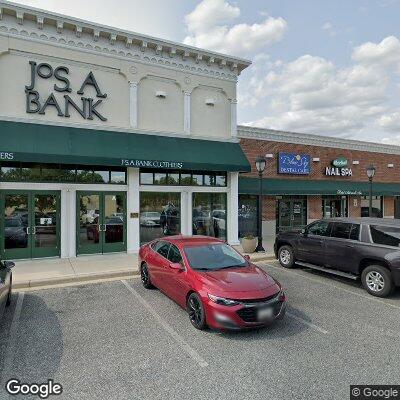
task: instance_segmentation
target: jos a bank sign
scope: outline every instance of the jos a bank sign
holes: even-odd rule
[[[50,109],[56,110],[58,117],[70,117],[70,113],[71,109],[75,110],[83,119],[92,120],[96,117],[102,121],[108,121],[99,111],[98,107],[107,96],[107,94],[102,92],[92,71],[89,72],[76,93],[81,96],[79,104],[74,101],[69,94],[73,92],[69,78],[68,80],[69,70],[66,66],[60,66],[53,68],[50,64],[44,63],[37,64],[36,62],[30,61],[31,80],[30,85],[25,86],[26,100],[26,113],[32,113],[45,114]],[[57,81],[53,86],[54,92],[44,95],[35,90],[37,79],[51,79],[53,78]],[[85,97],[85,91],[87,87],[93,87],[96,93],[96,98]],[[56,93],[61,94],[56,97]]]

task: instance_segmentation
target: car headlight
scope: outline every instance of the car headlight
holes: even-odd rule
[[[215,303],[218,304],[228,306],[232,306],[240,304],[238,301],[225,298],[216,296],[211,294],[208,294],[209,299]]]

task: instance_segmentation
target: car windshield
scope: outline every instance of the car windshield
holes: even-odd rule
[[[242,267],[247,266],[247,261],[239,254],[228,245],[221,243],[211,244],[196,246],[186,246],[184,249],[185,254],[191,268],[195,270],[216,270],[233,267]]]
[[[21,221],[18,219],[11,218],[7,218],[6,220],[5,218],[5,227],[20,227],[21,225]]]

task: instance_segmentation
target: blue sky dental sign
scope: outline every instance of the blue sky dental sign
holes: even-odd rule
[[[332,166],[327,166],[325,169],[325,175],[330,176],[352,176],[352,172],[351,168],[348,167],[348,161],[346,158],[342,157],[338,157],[331,162]]]
[[[302,154],[303,155],[288,153],[279,153],[279,160],[278,173],[283,174],[287,174],[306,175],[310,174],[310,155]]]

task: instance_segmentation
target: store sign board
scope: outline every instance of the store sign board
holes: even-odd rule
[[[102,121],[108,121],[97,109],[107,96],[101,89],[92,71],[90,71],[76,92],[80,96],[80,102],[75,102],[70,95],[73,91],[70,80],[68,79],[69,73],[69,68],[65,66],[58,66],[55,68],[51,65],[47,63],[42,63],[38,64],[34,61],[29,61],[31,73],[30,84],[25,86],[26,102],[26,113],[34,114],[36,113],[45,115],[47,110],[51,109],[56,110],[58,117],[70,118],[70,111],[73,110],[79,114],[84,120],[92,120],[96,117]],[[44,99],[41,95],[35,88],[38,79],[52,79],[55,78],[54,92],[44,94]],[[97,98],[85,97],[85,90],[87,86],[94,88]]]
[[[343,157],[339,157],[331,161],[331,166],[327,166],[325,169],[325,175],[328,176],[339,176],[341,177],[352,176],[352,169],[348,167],[348,160]]]
[[[14,160],[14,153],[10,152],[4,152],[0,151],[0,160]]]
[[[332,161],[332,164],[334,167],[343,168],[348,166],[348,160],[346,158],[342,157],[338,157]]]
[[[362,192],[358,190],[344,190],[338,189],[337,192],[338,195],[362,195]]]
[[[284,153],[279,153],[278,173],[283,174],[306,175],[310,174],[310,155],[306,154]]]
[[[148,160],[140,160],[122,159],[121,161],[121,165],[128,167],[138,167],[136,168],[144,167],[148,168],[173,169],[182,169],[183,167],[183,163],[179,162],[162,161]]]

